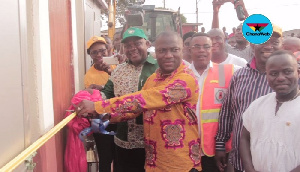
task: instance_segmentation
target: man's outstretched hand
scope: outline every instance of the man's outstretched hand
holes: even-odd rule
[[[212,5],[213,3],[213,11],[215,12],[219,12],[220,7],[224,4],[224,3],[229,2],[235,3],[234,2],[233,0],[213,0]]]
[[[95,111],[95,109],[94,102],[87,100],[82,100],[76,107],[75,105],[76,113],[78,116],[82,116],[86,117],[88,114],[89,113],[94,113]]]

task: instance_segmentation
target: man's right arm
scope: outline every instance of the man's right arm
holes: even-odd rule
[[[217,133],[215,138],[216,142],[216,151],[225,151],[225,143],[230,139],[233,126],[234,115],[233,114],[232,109],[233,97],[235,89],[235,75],[234,75],[231,80],[230,83],[228,90],[228,92],[222,105],[219,116],[219,124]]]
[[[212,5],[213,3],[213,17],[212,24],[212,28],[219,28],[219,10],[222,4],[222,3],[216,1],[218,0],[213,0]]]
[[[234,5],[235,10],[237,6],[241,5],[243,9],[245,16],[246,19],[249,15],[244,3],[243,0],[239,0],[235,2],[234,0],[213,0],[212,5],[213,3],[213,13],[212,28],[219,28],[219,12],[220,8],[224,3],[229,2],[233,3]]]
[[[228,2],[232,2],[234,0],[213,0],[212,4],[213,6],[213,17],[212,24],[212,28],[219,28],[219,12],[220,8],[224,3]]]
[[[110,99],[103,101],[96,102],[92,105],[88,104],[89,108],[84,108],[88,110],[81,111],[81,115],[85,112],[89,113],[91,111],[95,109],[98,114],[107,113],[123,114],[126,113],[139,113],[149,110],[159,109],[164,108],[169,105],[176,104],[180,102],[185,102],[190,101],[195,99],[195,103],[198,96],[198,85],[194,78],[188,74],[184,73],[180,74],[159,86],[146,89],[133,93]],[[149,77],[147,81],[149,83]],[[156,78],[151,78],[154,80]]]

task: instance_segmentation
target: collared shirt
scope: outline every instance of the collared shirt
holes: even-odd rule
[[[183,59],[183,63],[187,66],[190,66],[192,64],[187,61]]]
[[[86,73],[84,77],[84,80],[85,88],[87,88],[92,84],[101,85],[105,85],[107,82],[109,78],[109,74],[108,73],[104,71],[100,71],[95,68],[94,65],[86,72]],[[111,69],[115,69],[115,67],[117,66],[113,65],[112,64]]]
[[[201,103],[200,105],[201,100],[202,90],[203,90],[204,82],[208,74],[209,69],[212,68],[213,68],[213,63],[210,61],[209,65],[207,67],[201,75],[199,73],[195,68],[194,63],[192,63],[189,67],[193,72],[195,76],[198,81],[199,89],[199,95],[197,103],[196,111],[196,115],[200,122],[201,122],[200,115]],[[198,125],[198,130],[200,138],[201,136],[201,127],[202,126]],[[241,67],[234,65],[234,72],[239,69],[241,68]],[[202,156],[204,156],[204,154],[205,153],[201,152]],[[226,64],[225,62],[224,64]]]
[[[202,92],[204,81],[207,76],[208,72],[209,69],[213,67],[213,63],[212,64],[211,60],[209,64],[202,74],[201,76],[195,68],[194,63],[193,63],[188,67],[191,69],[195,76],[198,82],[199,88],[199,95],[196,108],[196,115],[199,120],[200,118],[200,99]],[[201,127],[202,126],[198,125],[198,129],[199,135],[200,137],[201,131]]]
[[[211,60],[209,64],[202,74],[201,76],[195,68],[194,63],[190,64],[189,68],[191,69],[195,76],[198,82],[199,88],[199,93],[196,109],[196,115],[199,120],[197,121],[199,121],[198,128],[199,137],[201,138],[201,126],[200,111],[201,107],[200,106],[200,100],[202,99],[200,99],[202,92],[203,87],[202,87],[204,83],[206,76],[207,78],[208,70],[213,67],[213,63],[212,64]],[[202,150],[201,148],[201,156],[203,156],[205,155]]]
[[[218,131],[216,137],[216,151],[225,151],[225,144],[230,138],[232,132],[233,132],[232,149],[229,160],[234,167],[239,170],[243,170],[240,155],[239,149],[240,137],[242,126],[242,120],[241,116],[243,113],[254,100],[273,91],[269,86],[266,77],[266,73],[261,73],[257,70],[253,61],[256,58],[253,58],[251,68],[249,63],[247,66],[235,72],[230,83],[227,96],[226,96],[221,109],[219,119],[219,126]]]
[[[198,133],[197,118],[195,115],[196,105],[198,97],[198,84],[190,69],[182,63],[173,73],[167,75],[161,74],[160,70],[149,77],[142,90],[131,94],[94,103],[97,113],[104,113],[102,112],[112,113],[112,119],[121,116],[121,120],[126,120],[131,118],[132,113],[138,114],[140,111],[144,111],[144,134],[146,157],[145,167],[146,171],[153,171],[158,172],[163,171],[190,171],[193,167],[201,172],[200,139]]]
[[[113,71],[109,80],[101,92],[104,93],[104,98],[110,99],[108,98],[118,97],[139,91],[143,86],[149,76],[153,74],[158,67],[157,61],[153,57],[149,55],[146,60],[142,65],[136,67],[129,61],[125,63],[119,64],[115,70]],[[117,128],[117,133],[114,139],[116,145],[122,148],[127,149],[140,148],[144,148],[143,126],[143,122],[142,115],[138,117],[121,123],[118,123]]]

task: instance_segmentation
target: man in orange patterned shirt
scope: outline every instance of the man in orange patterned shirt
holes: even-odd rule
[[[155,47],[157,60],[159,65],[159,69],[155,73],[149,77],[142,90],[134,93],[94,103],[84,99],[78,106],[77,113],[79,115],[96,112],[100,114],[105,113],[111,113],[111,122],[117,122],[135,118],[141,111],[144,112],[144,132],[146,156],[145,167],[146,171],[153,171],[158,172],[163,171],[194,172],[201,171],[200,139],[198,133],[197,117],[195,116],[195,112],[198,96],[198,86],[197,81],[188,67],[182,63],[182,56],[183,42],[181,37],[176,32],[163,32],[157,37]]]

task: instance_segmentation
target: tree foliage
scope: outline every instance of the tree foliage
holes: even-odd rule
[[[116,17],[116,22],[118,22],[122,25],[123,25],[125,21],[124,17],[124,13],[128,5],[132,3],[133,4],[137,2],[137,0],[116,0],[116,14],[115,19]],[[106,11],[102,14],[105,14],[108,18],[108,11]],[[106,0],[106,3],[109,4],[110,0]]]
[[[181,23],[187,23],[187,18],[182,14],[180,14],[181,19]]]

